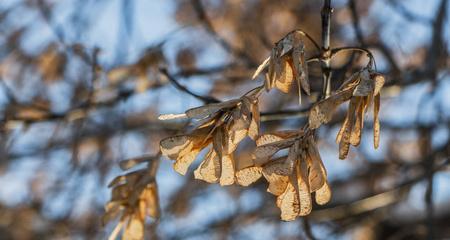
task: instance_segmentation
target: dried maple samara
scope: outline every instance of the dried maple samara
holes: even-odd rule
[[[169,137],[160,141],[160,149],[163,154],[171,159],[175,160],[174,169],[179,173],[184,175],[201,150],[210,147],[202,162],[195,172],[195,178],[203,180],[207,182],[214,183],[218,182],[222,185],[229,185],[235,183],[235,173],[236,163],[233,154],[240,142],[247,136],[253,139],[257,139],[259,128],[259,115],[257,95],[260,93],[262,88],[257,88],[240,98],[219,103],[215,103],[188,110],[183,115],[170,115],[168,116],[184,117],[199,120],[198,126],[191,133]],[[167,119],[167,116],[162,116],[163,119]]]

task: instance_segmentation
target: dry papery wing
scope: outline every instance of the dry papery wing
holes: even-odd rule
[[[307,160],[304,157],[299,160],[301,164],[296,164],[294,172],[289,176],[283,176],[275,174],[272,174],[272,179],[266,177],[270,183],[269,187],[269,191],[278,196],[277,199],[277,205],[281,211],[281,219],[287,221],[295,220],[296,216],[304,216],[309,214],[312,209],[312,202],[310,180],[308,175],[309,173]],[[328,202],[331,198],[331,192],[327,182],[325,180],[320,188],[315,191],[315,199],[318,204],[322,205]]]
[[[198,154],[202,149],[210,144],[212,140],[207,133],[211,131],[211,127],[206,127],[208,128],[203,128],[194,130],[190,135],[179,135],[170,137],[163,139],[160,143],[160,148],[163,155],[167,156],[171,159],[175,160],[174,166],[173,166],[176,171],[183,175],[185,175],[189,167],[195,159]]]
[[[374,134],[374,148],[378,148],[379,147],[379,143],[380,137],[379,138],[380,132],[380,124],[379,119],[380,101],[381,99],[380,92],[385,82],[385,78],[381,75],[379,74],[375,74],[371,77],[374,79],[375,84],[374,91],[373,96],[374,94],[374,128],[373,126]]]
[[[217,103],[213,103],[198,107],[187,110],[185,113],[187,117],[197,119],[202,119],[207,117],[221,110],[225,110],[233,107],[241,101],[238,99],[234,99],[228,101]]]
[[[298,215],[303,216],[309,214],[311,210],[312,206],[311,199],[307,177],[308,168],[304,158],[303,160],[300,160],[300,165],[296,164],[294,172],[289,176],[283,176],[280,178],[286,182],[276,184],[272,179],[273,184],[270,181],[269,189],[273,185],[273,189],[278,190],[275,195],[278,195],[277,200],[277,205],[281,211],[281,219],[286,221],[290,221],[294,220]],[[272,174],[275,176],[279,176],[280,175]],[[284,188],[284,191],[280,190]],[[283,192],[280,194],[278,193]]]
[[[368,106],[369,100],[370,97],[354,97],[357,98],[356,116],[355,125],[353,129],[351,134],[350,141],[351,145],[356,146],[360,144],[361,140],[361,136],[363,128],[364,121],[364,117],[366,110]]]
[[[260,166],[255,166],[254,161],[249,155],[245,154],[244,155],[237,158],[236,161],[236,175],[235,173],[237,183],[242,186],[248,186],[256,181],[261,178],[262,174],[262,167]]]
[[[123,160],[119,162],[119,167],[124,171],[129,169],[137,165],[147,162],[156,160],[159,157],[157,156],[143,156],[141,157],[132,158],[124,160]]]
[[[123,214],[125,207],[124,209],[123,202],[125,202],[126,201],[111,201],[106,204],[105,205],[105,213],[102,217],[102,225],[104,226],[115,219],[116,219],[121,215]]]
[[[273,81],[276,88],[285,93],[288,93],[292,86],[294,78],[293,66],[291,65],[292,61],[290,57],[289,56],[285,56],[281,58],[279,63],[277,63],[281,66],[278,68],[274,68],[277,70]]]
[[[293,174],[297,160],[298,156],[298,141],[293,144],[294,145],[290,148],[288,157],[282,157],[275,159],[270,160],[270,161],[263,165],[263,172],[262,170],[263,175],[269,183],[268,191],[277,196],[281,195],[286,189],[287,185],[289,181],[289,176]]]
[[[361,75],[364,70],[365,72],[365,69],[364,69],[354,73],[344,81],[338,89],[338,91],[343,91],[351,89],[353,90],[359,83],[361,79]]]
[[[132,207],[129,203],[129,199],[133,192],[133,186],[134,182],[131,182],[131,184],[127,183],[123,183],[120,185],[114,185],[111,198],[105,205],[105,213],[102,217],[102,222],[104,226],[109,222],[124,214],[127,214],[127,210]]]
[[[301,130],[283,130],[285,131],[281,131],[270,133],[264,134],[258,137],[256,141],[256,145],[258,146],[267,145],[265,144],[275,143],[275,142],[290,138],[300,138],[305,133]]]
[[[301,84],[302,87],[307,94],[308,95],[310,95],[309,75],[308,67],[306,59],[305,60],[304,46],[302,46],[302,50],[300,56],[300,65],[302,69]]]
[[[175,162],[173,166],[174,170],[183,175],[185,175],[189,167],[195,159],[201,149],[200,148],[196,148],[192,147],[195,145],[191,142],[190,147],[184,148],[176,158],[171,158],[175,160]]]
[[[332,194],[331,191],[330,187],[327,181],[326,180],[322,187],[315,192],[315,200],[317,204],[322,205],[323,205],[329,202],[331,199]]]
[[[374,124],[373,128],[374,134],[374,147],[376,150],[379,146],[380,136],[380,125],[379,118],[380,100],[380,95],[378,92],[378,94],[374,96]]]
[[[252,140],[256,141],[256,140],[259,135],[260,121],[260,113],[258,107],[258,103],[257,101],[252,104],[251,105],[250,110],[251,108],[251,120],[250,125],[248,129],[248,135]]]
[[[308,77],[308,73],[307,64],[305,60],[305,47],[302,38],[301,34],[297,33],[298,32],[293,32],[291,36],[293,48],[292,51],[292,64],[293,62],[292,68],[295,75],[295,79],[297,80],[298,86],[299,98],[301,95],[301,88],[310,96],[310,87]]]
[[[295,154],[291,154],[288,156],[280,157],[275,159],[269,160],[271,161],[263,165],[264,171],[266,173],[274,173],[278,175],[287,176],[291,175],[292,174],[295,167],[296,161],[298,159],[292,159],[291,156],[298,157],[293,155]]]
[[[314,192],[321,188],[326,181],[327,175],[326,171],[318,150],[314,140],[310,137],[308,146],[307,155],[307,160],[309,169],[308,180],[309,178],[310,192]]]
[[[142,174],[142,177],[136,184],[130,185],[133,189],[132,193],[128,198],[128,204],[131,206],[135,206],[133,205],[139,204],[140,199],[142,195],[142,193],[149,185],[150,184],[156,184],[155,179],[154,181],[154,176],[151,176],[148,171],[146,173]]]
[[[256,166],[250,166],[237,171],[236,174],[236,180],[239,185],[244,186],[248,186],[253,183],[260,179],[262,175],[262,167]]]
[[[296,138],[289,138],[287,139],[283,139],[279,141],[257,146],[254,153],[255,164],[259,166],[260,166],[268,162],[273,155],[279,151],[286,148],[290,147],[297,141]]]
[[[196,129],[205,129],[209,127],[210,127],[208,133],[210,133],[213,129],[219,125],[222,120],[228,113],[227,111],[226,113],[220,112],[216,112],[214,113],[208,117],[203,119],[199,119],[196,123],[195,121]]]
[[[298,195],[300,207],[299,210],[299,216],[303,216],[307,215],[311,212],[312,208],[312,204],[309,181],[308,174],[309,176],[308,169],[308,164],[306,158],[300,159],[300,164],[296,164],[295,174],[291,176],[291,181],[293,181],[294,188],[295,188]]]
[[[208,144],[204,144],[208,141],[211,140],[216,132],[221,128],[226,128],[226,124],[229,123],[231,116],[232,112],[228,111],[224,112],[218,112],[208,118],[201,120],[200,121],[200,125],[193,131],[192,135],[197,135],[200,139],[204,139],[201,141],[203,145],[201,148],[205,147]]]
[[[199,166],[194,172],[194,178],[202,180],[211,183],[217,183],[220,177],[221,169],[221,165],[220,160],[215,151],[211,148],[206,155],[205,158]]]
[[[222,148],[225,154],[230,154],[235,151],[240,141],[241,141],[247,136],[248,130],[249,122],[244,119],[242,111],[242,104],[235,108],[230,114],[231,118],[227,120],[227,122],[223,125],[220,135],[221,133],[223,144]]]
[[[288,92],[289,88],[286,87],[291,84],[293,79],[293,75],[291,67],[288,63],[289,56],[286,55],[293,48],[291,36],[289,35],[284,38],[275,44],[274,48],[272,49],[270,58],[265,60],[258,68],[253,76],[254,79],[258,74],[262,72],[264,68],[268,66],[268,71],[266,77],[265,87],[267,91],[271,89],[275,86],[284,92]],[[280,80],[284,83],[278,86],[276,84]]]
[[[226,133],[222,127],[219,127],[214,131],[213,136],[212,142],[213,144],[213,149],[216,153],[218,155],[219,159],[222,159],[222,157],[224,154],[224,146],[226,143]]]
[[[135,240],[144,239],[144,220],[140,218],[139,214],[135,212],[130,218],[124,230],[122,237],[123,240]]]
[[[342,159],[346,157],[348,153],[349,144],[356,146],[360,144],[365,112],[371,103],[372,99],[374,100],[374,147],[377,148],[379,143],[379,131],[380,127],[378,117],[380,102],[380,91],[385,81],[383,76],[376,73],[370,74],[367,69],[360,72],[360,78],[356,86],[353,91],[353,96],[348,111],[347,116],[339,132],[336,140],[340,145],[340,158]]]
[[[301,88],[309,95],[310,91],[308,76],[307,64],[305,60],[305,56],[304,45],[300,34],[292,33],[285,39],[289,39],[289,44],[290,54],[279,58],[275,64],[276,76],[272,77],[271,81],[275,82],[275,86],[284,93],[288,93],[292,86],[294,78],[297,82],[299,99],[299,104],[301,104]],[[278,65],[282,65],[279,68]]]
[[[213,140],[213,149],[217,155],[219,159],[221,166],[220,170],[221,170],[220,174],[219,183],[222,185],[230,185],[234,183],[235,167],[234,160],[231,154],[228,154],[224,152],[223,146],[225,145],[225,141],[227,141],[226,137],[226,133],[224,132],[224,128],[220,128],[214,133]]]
[[[179,155],[181,155],[185,154],[185,152],[189,151],[192,149],[193,145],[192,137],[188,135],[176,135],[174,136],[168,137],[160,141],[160,149],[163,155],[167,156],[171,159],[177,159]]]
[[[278,44],[277,43],[273,49],[272,49],[270,58],[269,63],[268,70],[266,78],[265,86],[267,91],[271,89],[272,89],[275,84],[277,77],[278,79],[277,73],[281,73],[283,69],[282,68],[282,61],[281,56],[282,46]]]
[[[361,75],[364,71],[363,70],[355,73],[350,76],[341,86],[337,91],[328,98],[320,101],[314,105],[311,109],[309,113],[309,125],[311,129],[315,129],[319,127],[323,124],[325,124],[331,121],[333,115],[338,106],[347,101],[352,97],[355,89],[361,81]]]
[[[160,215],[158,189],[156,182],[150,182],[145,188],[142,192],[139,198],[139,206],[142,219],[143,218],[147,215],[154,218],[159,218]]]
[[[287,131],[283,131],[261,135],[256,141],[257,148],[255,150],[253,156],[256,165],[260,166],[268,162],[273,155],[280,150],[292,146],[292,144],[303,136],[303,131],[296,130],[292,131],[291,130]]]
[[[234,178],[235,172],[234,160],[232,155],[224,155],[220,158],[215,149],[211,148],[207,154],[205,158],[199,166],[194,172],[194,178],[205,181],[209,183],[215,183],[219,182],[222,185],[230,185],[234,183],[235,177]]]
[[[311,109],[309,113],[309,126],[311,129],[315,129],[319,127],[323,124],[328,123],[332,118],[338,106],[346,101],[351,98],[352,94],[351,88],[346,90],[342,90],[338,91],[333,94],[328,98],[320,101],[314,105]]]
[[[267,57],[258,67],[254,73],[252,77],[252,79],[255,79],[265,68],[269,66],[270,61],[271,57]]]
[[[221,161],[221,173],[220,177],[219,182],[221,186],[230,185],[232,185],[235,181],[235,165],[233,155],[223,155]]]
[[[284,193],[288,184],[289,180],[289,176],[281,175],[276,173],[277,168],[276,167],[272,167],[269,165],[270,166],[263,167],[262,173],[265,179],[268,181],[269,185],[267,191],[277,196],[278,196]]]
[[[276,202],[281,211],[281,219],[285,221],[290,221],[295,220],[295,219],[298,215],[300,210],[300,206],[299,202],[298,195],[291,181],[289,181],[289,177],[286,178],[288,178],[285,189],[277,198]]]
[[[300,141],[297,141],[289,148],[288,155],[284,163],[283,167],[279,173],[279,174],[284,175],[291,175],[295,168],[295,166],[299,160],[300,156],[300,150],[301,152],[300,145]]]
[[[374,88],[374,92],[373,95],[375,96],[380,94],[381,89],[383,86],[385,82],[385,79],[383,75],[377,73],[373,73],[371,77],[373,80],[375,84]]]
[[[360,79],[357,86],[354,88],[353,92],[353,96],[368,96],[373,93],[375,85],[373,80],[371,78],[369,71],[366,69],[364,69],[364,70],[360,72]]]
[[[307,64],[305,58],[305,51],[301,33],[295,31],[290,33],[278,42],[275,45],[271,52],[271,56],[263,61],[263,63],[259,66],[251,78],[254,79],[268,66],[268,71],[265,80],[265,87],[267,91],[275,87],[284,93],[288,93],[292,86],[294,78],[297,80],[298,86],[299,102],[301,102],[301,87],[309,96],[310,92]]]
[[[112,200],[106,204],[105,208],[106,212],[102,219],[104,224],[116,218],[121,215],[119,222],[110,235],[109,239],[115,239],[119,233],[121,228],[124,227],[122,239],[143,239],[145,219],[147,215],[154,218],[159,218],[159,202],[157,186],[155,182],[147,183],[143,189],[139,186],[143,184],[137,184],[132,181],[123,185],[119,185],[114,188]],[[128,189],[124,196],[124,189]],[[140,171],[141,175],[147,173]],[[115,191],[116,189],[120,189],[119,192]]]
[[[139,170],[133,171],[126,174],[115,177],[108,185],[109,188],[118,186],[124,184],[129,184],[133,185],[137,183],[140,179],[142,176],[142,175],[146,173],[146,171],[145,169],[141,169]]]
[[[347,126],[349,123],[349,118],[347,116],[349,113],[347,112],[346,116],[342,124],[341,127],[338,132],[336,137],[335,141],[338,145],[341,142],[342,138],[343,135],[345,130],[346,130]]]
[[[230,130],[229,131],[227,127],[223,133],[224,143],[223,150],[225,154],[230,154],[234,152],[237,148],[238,144],[247,136],[249,130],[245,129]]]
[[[351,98],[346,118],[339,132],[336,140],[339,144],[339,158],[344,160],[347,156],[349,151],[350,143],[350,138],[351,134],[354,124],[355,115],[357,100],[357,98]]]
[[[250,126],[252,114],[251,109],[251,103],[247,97],[243,97],[241,103],[232,110],[231,115],[232,121],[227,121],[228,129],[229,131],[246,130],[248,130],[249,126]]]
[[[255,95],[258,91],[251,91],[248,96],[242,96],[242,103],[239,107],[241,113],[237,116],[238,120],[233,114],[233,121],[240,124],[234,124],[231,130],[235,131],[238,130],[246,130],[241,133],[243,139],[247,134],[251,139],[256,140],[259,134],[260,113],[258,107],[258,100]],[[237,141],[241,141],[241,139]]]
[[[293,48],[294,47],[293,42],[292,33],[290,33],[276,43],[274,48],[276,53],[274,59],[276,58],[280,58],[286,56]]]

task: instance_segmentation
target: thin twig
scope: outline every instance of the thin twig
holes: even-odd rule
[[[357,47],[341,47],[339,48],[335,48],[330,50],[330,56],[332,57],[338,53],[340,52],[349,51],[359,51],[367,54],[368,59],[369,57],[368,67],[372,67],[372,63],[375,67],[375,71],[377,69],[376,66],[375,59],[371,51],[365,48]]]
[[[402,5],[401,1],[391,0],[389,0],[385,2],[389,3],[388,4],[407,20],[411,22],[416,22],[427,26],[433,22],[433,20],[425,17],[422,15],[416,14],[410,11],[404,6]]]
[[[433,203],[434,177],[433,164],[433,160],[435,159],[431,158],[426,160],[427,161],[426,165],[427,165],[426,169],[427,175],[427,186],[425,194],[426,211],[427,231],[427,239],[431,240],[434,239],[434,226],[433,228],[434,223],[433,218],[434,220],[434,208]]]
[[[360,20],[357,11],[356,4],[355,0],[350,0],[348,3],[349,8],[351,13],[352,18],[352,22],[356,37],[361,46],[365,47],[366,45],[365,43],[363,34],[359,24]]]
[[[300,118],[308,116],[309,111],[309,107],[304,109],[296,110],[290,110],[271,112],[262,112],[260,115],[260,121],[263,122],[271,121],[284,120],[298,118]]]
[[[313,234],[311,225],[310,225],[308,217],[304,217],[302,222],[303,224],[303,228],[306,235],[309,240],[316,240],[316,239]]]
[[[184,86],[179,83],[178,82],[172,75],[168,73],[167,69],[163,68],[161,68],[160,71],[163,75],[165,75],[168,79],[177,89],[190,95],[202,101],[207,104],[210,103],[216,103],[221,102],[218,100],[210,96],[202,96],[192,92]]]
[[[322,66],[323,85],[322,98],[324,99],[329,97],[331,93],[331,71],[330,67],[331,63],[330,46],[330,37],[331,19],[331,15],[333,11],[331,7],[331,0],[324,0],[324,4],[321,12],[322,20],[322,63],[321,68]]]
[[[356,201],[352,202],[348,202],[336,205],[337,206],[327,207],[319,210],[313,211],[310,217],[315,220],[320,221],[326,220],[327,221],[342,219],[349,215],[353,216],[387,206],[399,201],[399,197],[406,196],[402,195],[406,189],[417,183],[422,181],[427,178],[427,173],[424,173],[403,182],[394,187],[387,191],[372,195]],[[441,163],[437,166],[432,168],[432,172],[435,173],[440,171],[447,167],[450,162],[450,159],[447,159]]]
[[[313,44],[316,48],[316,49],[320,51],[321,49],[318,43],[307,33],[301,30],[294,30],[297,32],[303,35],[309,40],[310,40],[311,44],[312,42]]]
[[[338,53],[342,51],[360,51],[366,53],[372,60],[373,58],[373,54],[367,49],[359,47],[339,47],[341,48],[337,48],[331,49],[331,56],[333,56]]]
[[[14,103],[18,102],[17,101],[16,99],[17,99],[13,91],[7,84],[4,79],[0,76],[0,85],[2,86],[5,93],[5,95],[9,102]]]

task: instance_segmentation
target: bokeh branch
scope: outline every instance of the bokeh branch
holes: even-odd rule
[[[338,238],[369,239],[450,239],[447,185],[450,149],[448,91],[449,93],[448,0],[435,0],[425,3],[407,0],[339,1],[224,1],[189,0],[183,1],[110,1],[104,0],[32,1],[0,1],[0,239],[105,239],[111,232],[128,234],[142,232],[151,239],[217,238],[222,239],[333,239]],[[255,98],[242,93],[256,93],[261,134],[274,133],[284,130],[306,130],[311,110],[322,97],[334,95],[349,77],[376,60],[376,71],[386,77],[381,97],[379,150],[372,149],[373,111],[366,114],[359,148],[351,148],[345,162],[339,161],[335,136],[347,116],[347,104],[336,108],[331,120],[313,134],[327,172],[327,181],[333,193],[329,203],[323,206],[313,203],[306,221],[300,216],[292,225],[279,220],[281,211],[270,191],[276,191],[266,180],[267,174],[248,187],[233,186],[219,187],[195,179],[195,170],[201,166],[207,152],[201,152],[182,177],[173,171],[167,158],[159,156],[161,139],[188,134],[199,123],[204,127],[217,126],[210,132],[218,139],[217,129],[226,129],[216,121],[239,120],[240,124],[229,128],[235,130],[248,125],[253,117],[242,105],[255,109]],[[252,82],[252,76],[259,64],[265,61],[275,46],[280,47],[274,52],[283,55],[293,46],[306,65],[274,56],[287,72],[299,65],[309,78],[307,86],[300,71],[291,89],[282,81],[273,81],[268,94],[259,88],[269,72],[270,58]],[[185,99],[196,99],[205,104],[219,104],[223,118],[207,119],[159,121],[157,116],[168,111],[183,113],[189,108],[203,107]],[[236,149],[233,160],[244,168],[255,152],[255,143],[247,136]],[[119,217],[104,228],[100,226],[105,211]],[[209,141],[211,136],[200,131],[188,137]],[[112,193],[106,186],[115,178]],[[205,141],[200,141],[192,148],[197,150]],[[303,105],[297,106],[300,92]],[[111,196],[113,202],[104,208]],[[216,142],[216,147],[229,145]],[[233,139],[241,139],[237,131]],[[317,192],[308,195],[314,200]]]

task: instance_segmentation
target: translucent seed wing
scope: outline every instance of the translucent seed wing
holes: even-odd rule
[[[239,185],[244,186],[248,186],[256,181],[261,178],[262,174],[262,168],[260,167],[247,167],[236,172],[236,180]]]
[[[296,165],[296,178],[298,190],[298,195],[300,206],[299,216],[303,216],[307,215],[311,212],[312,208],[312,203],[310,191],[310,187],[308,177],[308,165],[306,161],[306,159],[301,159],[299,164]]]
[[[356,146],[360,145],[361,139],[361,133],[363,129],[364,115],[365,112],[364,105],[365,100],[363,99],[367,97],[355,97],[359,99],[357,100],[356,115],[355,125],[350,137],[350,141],[351,145]]]
[[[325,182],[325,183],[320,189],[315,192],[315,200],[317,204],[322,205],[323,205],[329,202],[331,198],[331,190],[328,184],[328,182]]]
[[[281,212],[281,219],[285,221],[290,221],[295,220],[299,213],[299,203],[298,196],[293,185],[289,182],[285,190],[277,199],[277,206],[280,208]]]
[[[235,180],[235,164],[232,155],[223,155],[221,161],[221,173],[219,181],[220,185],[224,186],[233,184]]]
[[[342,135],[342,138],[339,144],[339,158],[344,160],[347,156],[349,151],[350,142],[350,138],[354,123],[354,119],[356,107],[356,103],[357,99],[356,98],[352,98],[350,102],[349,108],[347,114],[348,121],[346,125],[346,127]]]
[[[269,66],[269,63],[271,58],[269,57],[265,59],[258,67],[252,77],[252,79],[255,79],[265,68]]]
[[[220,170],[221,168],[219,159],[217,155],[213,149],[211,148],[207,154],[206,155],[204,160],[194,172],[194,176],[196,180],[197,179],[205,181],[211,183],[217,183],[220,176]]]
[[[160,149],[163,155],[167,156],[172,159],[176,159],[180,153],[184,150],[188,151],[192,148],[193,144],[189,136],[185,135],[177,135],[179,136],[174,136],[163,139],[160,143]]]
[[[374,98],[374,128],[373,126],[374,134],[374,146],[376,150],[379,146],[380,136],[380,124],[378,114],[379,116],[380,100],[380,94],[376,94]]]

